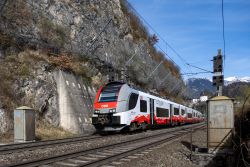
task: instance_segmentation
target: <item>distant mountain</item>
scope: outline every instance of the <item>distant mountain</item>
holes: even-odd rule
[[[228,77],[224,79],[224,81],[225,85],[229,85],[233,83],[240,82],[250,83],[250,77],[240,77],[242,78],[238,77],[232,76],[234,77]]]
[[[215,89],[212,84],[212,83],[209,79],[203,78],[189,78],[186,82],[188,89],[189,87],[190,93],[192,96],[192,98],[198,98],[202,95],[210,95],[214,94],[215,90]]]
[[[216,91],[214,86],[212,85],[212,81],[206,78],[191,78],[186,81],[187,86],[189,89],[190,93],[192,96],[192,98],[199,98],[201,94],[202,95],[213,95],[215,92]],[[240,96],[244,91],[243,90],[239,90],[243,92],[236,93],[237,91],[243,87],[245,90],[246,85],[249,86],[250,84],[250,77],[228,77],[224,79],[224,81],[225,85],[223,90],[224,94],[230,97]]]
[[[228,85],[223,88],[223,95],[233,98],[234,98],[238,101],[244,101],[246,96],[248,96],[248,95],[250,91],[250,83],[248,82],[235,82],[233,83],[232,83]]]

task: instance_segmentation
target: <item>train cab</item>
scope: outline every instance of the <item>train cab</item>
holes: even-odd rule
[[[99,89],[94,102],[94,113],[92,117],[92,123],[98,131],[99,130],[103,130],[107,131],[120,130],[127,126],[128,123],[127,118],[132,111],[135,107],[137,103],[139,94],[138,91],[136,91],[132,89],[126,84],[119,82],[112,82]]]

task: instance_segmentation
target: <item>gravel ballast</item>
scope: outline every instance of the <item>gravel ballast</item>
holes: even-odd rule
[[[103,136],[103,138],[99,139],[94,139],[89,141],[85,141],[77,143],[71,144],[58,145],[51,147],[46,147],[42,149],[38,149],[30,151],[16,152],[8,154],[1,155],[1,152],[0,155],[0,164],[2,165],[6,165],[19,162],[29,161],[35,159],[41,159],[57,155],[60,155],[68,153],[73,152],[95,148],[113,143],[117,143],[119,142],[126,141],[139,138],[141,137],[145,137],[149,136],[153,134],[158,134],[160,133],[173,131],[177,129],[183,127],[176,127],[174,128],[170,128],[154,130],[154,131],[149,130],[146,132],[136,133],[132,135],[116,134],[115,135]],[[192,125],[187,125],[184,127],[188,127]]]
[[[202,162],[192,161],[190,159],[190,134],[188,134],[172,141],[165,143],[148,150],[145,150],[144,152],[136,154],[135,156],[140,156],[136,159],[132,159],[126,162],[124,162],[119,166],[125,167],[129,167],[133,166],[140,167],[163,167],[167,166],[174,167],[194,167],[203,166]],[[204,148],[206,145],[207,136],[207,132],[206,129],[201,129],[203,130],[198,130],[194,132],[193,133],[193,145],[194,145],[200,148]],[[122,159],[121,162],[123,161]]]

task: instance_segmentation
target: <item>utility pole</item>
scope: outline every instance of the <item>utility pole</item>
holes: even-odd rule
[[[218,52],[217,56],[214,56],[213,59],[213,74],[214,72],[213,79],[213,85],[216,86],[216,91],[218,96],[222,96],[222,89],[224,85],[224,81],[223,68],[223,61],[222,56],[221,49],[219,49]]]

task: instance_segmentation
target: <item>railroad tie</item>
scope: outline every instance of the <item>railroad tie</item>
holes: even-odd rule
[[[144,156],[144,154],[136,153],[138,154],[133,154],[136,156]]]
[[[127,158],[133,159],[137,159],[139,157],[137,156],[128,156]]]
[[[109,155],[113,155],[113,153],[100,152],[97,152],[98,155],[109,156]]]
[[[120,165],[124,163],[125,162],[113,162],[110,164],[115,165]]]
[[[97,160],[98,158],[97,157],[93,158],[95,157],[90,157],[80,156],[79,158],[83,160],[91,160],[89,161],[93,160]]]
[[[79,159],[75,158],[76,159],[69,159],[67,160],[73,163],[79,164],[83,164],[89,162],[89,161]]]
[[[123,158],[119,160],[122,161],[127,161],[128,162],[132,160],[127,158]]]
[[[148,154],[150,152],[146,151],[144,151],[140,153],[144,154]]]
[[[104,158],[108,156],[97,154],[88,154],[88,156],[93,157],[100,158]]]
[[[79,165],[67,162],[55,162],[56,165],[63,166],[73,167],[77,167]]]

